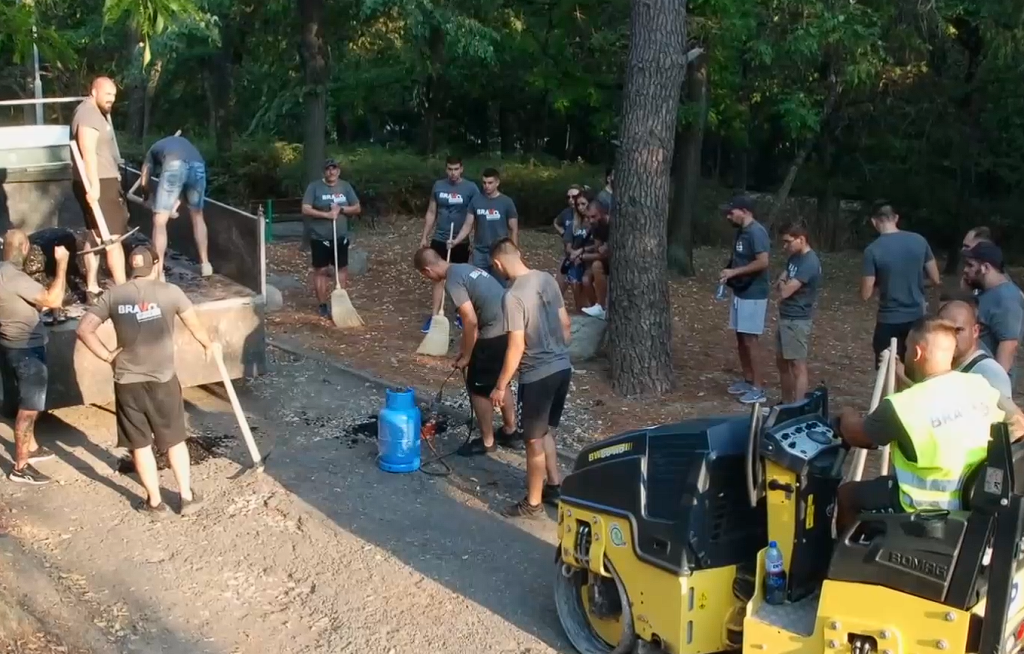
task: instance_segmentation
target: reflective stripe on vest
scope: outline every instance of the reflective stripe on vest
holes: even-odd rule
[[[999,393],[982,376],[953,371],[917,384],[888,398],[914,446],[917,462],[908,461],[898,446],[892,448],[894,469],[900,490],[900,499],[904,509],[910,511],[926,508],[957,510],[961,508],[960,496],[965,475],[986,457],[991,425],[1006,418],[998,407]]]

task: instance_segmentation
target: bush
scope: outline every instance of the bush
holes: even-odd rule
[[[229,153],[218,153],[212,142],[196,139],[195,144],[207,159],[210,197],[236,206],[247,207],[264,199],[300,198],[308,181],[303,178],[302,145],[259,141],[236,141]],[[433,183],[444,176],[444,156],[426,158],[403,150],[387,149],[377,146],[360,146],[342,149],[328,148],[328,155],[338,160],[342,170],[342,177],[351,182],[359,195],[365,211],[381,214],[422,215],[426,208]],[[531,158],[477,158],[465,159],[465,177],[478,183],[483,168],[496,167],[502,174],[501,190],[515,201],[523,226],[547,225],[566,206],[565,192],[570,184],[588,184],[596,189],[603,186],[603,167],[577,163],[541,162]],[[147,144],[124,142],[121,147],[125,159],[139,165],[145,155]]]

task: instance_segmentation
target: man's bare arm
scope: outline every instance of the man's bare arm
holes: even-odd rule
[[[933,258],[925,264],[925,270],[928,281],[934,286],[941,286],[942,281],[936,260]]]
[[[301,209],[301,213],[307,216],[326,219],[330,220],[335,218],[334,214],[330,211],[321,211],[314,208],[309,204],[302,204]]]
[[[87,313],[81,318],[77,332],[77,336],[96,357],[108,363],[112,361],[120,350],[112,351],[101,341],[96,332],[102,323],[99,317],[91,313]]]
[[[994,357],[1004,369],[1009,373],[1012,369],[1019,341],[1013,340],[999,342]]]
[[[779,289],[779,294],[781,299],[787,299],[793,295],[803,286],[802,282],[796,279],[787,279],[786,281],[780,282]]]
[[[97,201],[100,196],[98,169],[97,146],[100,131],[90,127],[80,126],[77,132],[76,140],[82,156],[91,196]]]
[[[424,247],[428,244],[433,233],[436,221],[436,216],[437,208],[436,199],[432,194],[429,202],[424,221],[424,229],[421,238],[421,243]]]
[[[558,310],[565,344],[568,345],[571,341],[571,320],[565,307],[563,306]]]
[[[733,269],[733,274],[737,276],[749,275],[763,271],[769,267],[769,255],[767,252],[763,252],[756,255],[754,260],[750,263],[744,266]]]
[[[470,234],[475,228],[475,217],[472,212],[468,212],[465,219],[462,227],[454,238],[453,240],[454,244],[459,244],[466,240]]]
[[[199,319],[194,308],[190,308],[185,311],[180,313],[179,316],[184,324],[205,350],[209,350],[212,346],[212,342],[205,327]]]
[[[461,343],[461,356],[469,358],[472,353],[478,338],[478,318],[471,301],[467,301],[458,307],[458,312],[463,324]]]
[[[496,384],[496,389],[504,390],[508,386],[519,367],[525,348],[525,332],[521,330],[508,332],[508,344],[502,369]]]
[[[873,276],[866,276],[861,278],[860,293],[861,301],[866,301],[870,300],[874,292],[876,282],[876,278]]]
[[[56,265],[55,276],[48,289],[32,301],[38,307],[53,309],[59,308],[62,306],[65,293],[68,261],[67,258],[57,260]]]
[[[519,227],[517,218],[513,218],[508,220],[508,225],[510,238],[517,247],[519,246]]]
[[[343,207],[342,206],[341,212],[348,216],[357,216],[361,214],[361,202],[356,202],[355,204]]]

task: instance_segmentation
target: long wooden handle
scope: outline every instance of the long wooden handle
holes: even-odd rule
[[[450,227],[450,234],[448,242],[447,253],[446,258],[446,262],[450,264],[450,259],[452,247],[450,245],[453,238],[454,232],[454,227],[453,223]],[[442,293],[442,304],[439,311],[439,316],[444,317],[444,311],[445,307],[444,290]]]
[[[92,195],[92,191],[82,156],[76,141],[72,140],[70,146],[73,162],[78,172],[87,195]],[[90,206],[96,221],[100,234],[102,240],[106,243],[111,240],[111,236],[101,209],[98,202],[91,202]]]
[[[894,350],[886,350],[882,352],[879,368],[877,372],[871,400],[869,412],[876,409],[881,400],[888,375],[888,371],[891,365],[891,354]],[[867,449],[855,448],[853,461],[848,479],[850,481],[859,481],[862,477],[866,459]]]
[[[887,369],[885,387],[883,393],[884,398],[896,392],[896,372],[898,356],[898,342],[896,338],[891,338],[890,343],[890,364]],[[880,469],[880,475],[884,476],[889,473],[890,463],[890,446],[887,445],[882,448],[882,459]]]
[[[247,447],[256,467],[262,466],[262,459],[256,445],[248,423],[242,409],[223,359],[221,344],[214,344],[214,357],[224,385]]]
[[[332,249],[334,256],[334,267],[336,278],[336,289],[340,289],[340,273],[338,267],[338,259],[337,246],[338,248],[337,238],[336,217],[332,222],[334,240]]]

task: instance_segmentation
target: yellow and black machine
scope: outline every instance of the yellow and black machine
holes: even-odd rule
[[[750,416],[707,418],[632,431],[601,442],[580,453],[572,473],[564,479],[558,515],[555,596],[559,618],[572,644],[582,654],[699,654],[731,652],[746,654],[1011,654],[1021,653],[1024,633],[1024,566],[1021,555],[1024,499],[1014,487],[1014,454],[1005,425],[994,425],[987,459],[966,476],[960,493],[964,511],[922,511],[904,514],[864,513],[847,532],[834,536],[836,496],[848,450],[829,420],[827,390],[819,387],[800,402],[764,410],[755,404]],[[783,555],[788,581],[786,603],[767,603],[764,590],[764,559],[768,541],[776,541]]]

